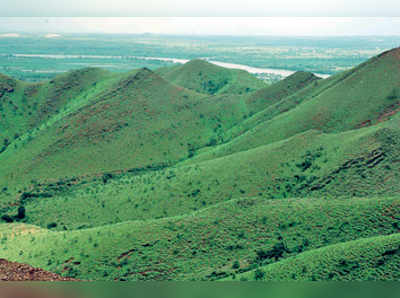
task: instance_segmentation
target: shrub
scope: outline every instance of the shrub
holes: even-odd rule
[[[263,280],[265,277],[265,272],[260,269],[257,269],[255,272],[255,277],[254,275],[255,280]]]
[[[57,223],[53,223],[55,222],[48,224],[47,227],[49,229],[56,228],[57,227]]]
[[[276,260],[277,260],[282,257],[284,252],[287,252],[287,250],[285,246],[282,242],[275,244],[273,248],[271,250],[267,251],[261,249],[256,252],[257,254],[256,261],[260,262],[266,259],[270,259],[273,258]]]
[[[233,269],[239,269],[240,268],[240,264],[238,260],[237,260],[233,263],[232,268]]]
[[[6,214],[7,215],[3,215],[1,218],[2,220],[8,223],[12,223],[14,221],[13,218]]]
[[[103,183],[106,184],[108,181],[109,180],[113,178],[113,175],[109,173],[105,173],[102,178]]]
[[[25,218],[26,216],[26,210],[24,206],[20,206],[18,209],[17,218],[20,219],[20,220]]]

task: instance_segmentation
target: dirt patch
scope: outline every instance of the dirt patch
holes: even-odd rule
[[[65,278],[59,275],[38,268],[34,268],[28,265],[8,261],[4,259],[0,259],[0,281],[74,281],[74,279],[69,278]]]
[[[392,116],[400,112],[400,102],[398,102],[386,108],[380,116],[379,115],[378,122],[382,122],[387,120]]]

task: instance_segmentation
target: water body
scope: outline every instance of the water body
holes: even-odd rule
[[[218,66],[231,69],[238,69],[246,71],[253,74],[270,74],[279,75],[283,77],[287,77],[295,73],[297,71],[286,70],[282,69],[262,68],[258,68],[245,65],[217,61],[205,59],[209,62]],[[154,60],[170,62],[182,64],[186,63],[191,60],[184,59],[170,58],[148,57],[141,57],[145,60]],[[314,73],[318,76],[322,78],[327,78],[331,75],[325,74]]]
[[[13,54],[12,57],[31,58],[60,59],[128,59],[149,60],[170,62],[178,64],[184,64],[190,61],[189,59],[170,58],[158,57],[150,57],[128,56],[112,56],[90,55],[73,55],[51,54]],[[287,77],[295,73],[295,71],[282,69],[260,68],[239,64],[230,63],[224,62],[204,59],[211,63],[219,66],[231,69],[238,69],[246,71],[253,74],[268,74],[279,75],[283,77]],[[331,75],[323,74],[316,73],[314,74],[322,78],[326,78]]]

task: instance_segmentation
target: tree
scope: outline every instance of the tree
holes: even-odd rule
[[[240,264],[238,260],[237,260],[233,263],[232,268],[233,269],[239,269],[240,268]]]
[[[20,219],[20,220],[25,218],[26,216],[26,210],[24,206],[20,206],[18,209],[18,211],[17,218]]]

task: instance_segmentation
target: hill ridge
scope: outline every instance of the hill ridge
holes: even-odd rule
[[[220,94],[246,94],[267,86],[263,81],[245,71],[236,69],[229,69],[221,67],[201,59],[194,59],[182,65],[174,67],[170,69],[165,69],[160,75],[168,81],[175,84],[197,92],[211,95]]]

